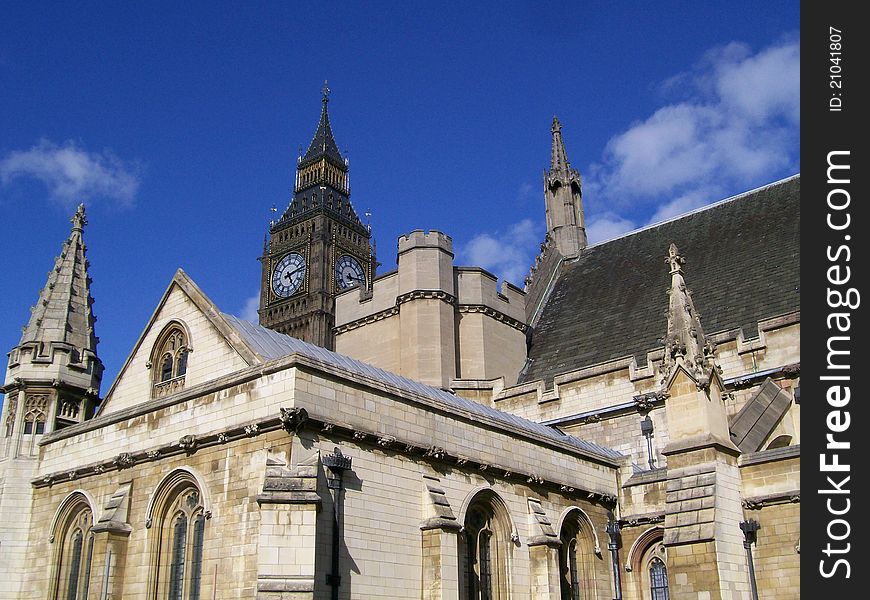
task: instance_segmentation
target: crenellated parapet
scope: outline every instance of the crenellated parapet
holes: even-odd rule
[[[399,238],[397,245],[398,270],[375,279],[370,294],[352,290],[336,296],[336,349],[340,352],[403,375],[446,389],[454,378],[491,379],[502,377],[514,383],[525,359],[526,311],[526,292],[507,282],[499,286],[497,277],[480,267],[455,267],[451,237],[443,232],[415,230]]]

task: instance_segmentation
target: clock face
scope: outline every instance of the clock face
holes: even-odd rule
[[[272,287],[275,294],[280,297],[289,297],[301,288],[304,281],[306,266],[305,258],[300,253],[290,253],[282,258],[275,267],[272,277]]]
[[[363,269],[359,262],[351,256],[347,255],[342,255],[336,262],[336,281],[340,289],[346,289],[355,286],[365,284],[365,277]]]

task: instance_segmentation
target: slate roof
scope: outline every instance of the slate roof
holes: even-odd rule
[[[529,350],[530,363],[520,383],[542,379],[550,386],[555,375],[620,358],[635,356],[640,366],[646,364],[646,352],[662,347],[667,325],[669,275],[665,259],[670,243],[675,243],[686,260],[682,271],[707,335],[742,327],[745,337],[756,337],[758,321],[800,310],[799,280],[800,179],[797,175],[679,217],[584,249],[578,259],[563,264],[561,272],[533,330]]]
[[[328,100],[325,95],[322,104],[322,110],[319,122],[313,138],[306,153],[301,160],[301,164],[309,164],[318,160],[323,157],[327,157],[337,165],[344,166],[344,160],[335,142],[329,119],[327,106]]]
[[[494,421],[534,433],[540,436],[571,445],[587,453],[611,460],[619,460],[624,456],[615,450],[565,434],[553,427],[533,422],[511,414],[471,401],[437,388],[423,384],[312,344],[243,320],[222,312],[222,317],[245,338],[253,350],[267,360],[279,358],[293,353],[297,353],[344,369],[352,373],[363,375],[404,391],[410,392],[434,400],[448,409],[455,408]]]

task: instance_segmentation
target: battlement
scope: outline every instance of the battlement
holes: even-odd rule
[[[479,267],[454,267],[457,306],[470,305],[487,307],[504,314],[522,323],[525,319],[525,292],[507,281],[503,282],[499,291],[496,276]]]
[[[350,290],[336,296],[335,311],[336,351],[432,385],[445,387],[458,376],[468,379],[488,379],[504,377],[506,381],[515,382],[526,356],[526,293],[506,281],[499,290],[498,277],[479,267],[457,267],[453,265],[452,239],[440,231],[415,230],[398,238],[398,270],[376,279],[370,292]]]
[[[417,229],[399,237],[398,242],[398,253],[401,254],[415,248],[438,248],[448,253],[452,256],[452,238],[448,235],[437,230],[425,231],[421,229]]]

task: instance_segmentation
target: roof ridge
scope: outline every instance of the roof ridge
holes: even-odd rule
[[[644,226],[602,241],[591,244],[586,247],[589,249],[609,243],[613,241],[627,237],[679,220],[697,213],[703,212],[740,199],[751,194],[756,194],[766,189],[783,184],[800,177],[799,171],[798,173],[770,183],[751,189],[694,209],[658,222],[649,224]]]

